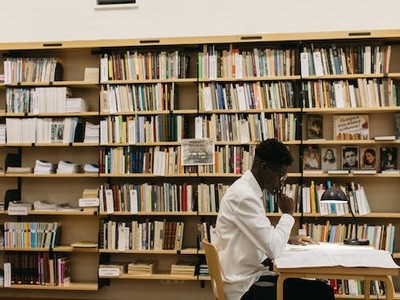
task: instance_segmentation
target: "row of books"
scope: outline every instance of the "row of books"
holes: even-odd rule
[[[213,155],[214,159],[214,165],[199,165],[199,173],[226,174],[243,174],[247,170],[251,169],[252,164],[254,156],[254,146],[247,147],[237,146],[232,146],[227,145],[223,146],[215,146],[215,150]]]
[[[79,118],[74,117],[70,118],[6,118],[6,143],[70,143],[76,141],[82,141],[82,125]]]
[[[72,98],[71,91],[69,88],[63,87],[39,87],[35,88],[15,88],[6,90],[6,113],[32,113],[32,114],[49,113],[78,112],[83,112],[88,111],[89,107],[88,102],[81,98]]]
[[[305,148],[303,154],[303,168],[304,174],[320,174],[324,173],[333,174],[349,174],[350,172],[354,174],[375,174],[378,172],[386,173],[399,172],[398,167],[398,151],[397,147],[380,147],[368,146],[362,147],[353,145],[349,146],[335,147],[333,146],[321,147],[317,145],[310,145]]]
[[[294,94],[294,87],[292,82],[284,81],[277,82],[265,82],[243,83],[202,83],[200,86],[199,97],[199,108],[206,111],[232,109],[239,110],[262,109],[278,109],[299,107],[298,102]]]
[[[39,252],[37,253],[15,253],[7,254],[5,258],[4,269],[4,285],[7,287],[20,284],[37,285],[60,286],[68,286],[71,282],[71,259],[64,254],[60,253]]]
[[[150,275],[154,274],[157,270],[158,261],[154,260],[137,260],[132,262],[115,262],[111,261],[99,265],[99,277],[118,277],[124,274],[133,275]],[[194,276],[195,274],[196,267],[194,262],[184,261],[179,261],[170,265],[170,274],[178,276]]]
[[[154,111],[175,110],[175,100],[178,86],[173,83],[158,83],[156,84],[138,84],[134,85],[130,84],[124,85],[111,85],[101,91],[100,96],[100,112],[116,113],[142,111]]]
[[[99,208],[100,212],[106,212],[109,214],[116,212],[129,212],[133,214],[140,212],[189,212],[195,210],[195,199],[196,191],[192,185],[187,183],[179,184],[164,183],[161,185],[153,185],[146,183],[140,185],[130,184],[113,184],[103,183],[99,190]]]
[[[183,174],[185,170],[182,166],[181,159],[181,151],[179,146],[175,147],[155,147],[147,148],[130,146],[128,147],[113,147],[115,148],[102,147],[100,151],[100,169],[101,173],[110,174],[120,174],[137,173],[152,174],[162,176],[168,174]]]
[[[104,54],[100,60],[100,82],[105,84],[109,80],[130,80],[163,79],[168,79],[187,78],[189,70],[190,57],[179,51],[165,52],[167,51],[140,53],[137,50],[132,53],[128,50],[126,53],[120,53]]]
[[[289,76],[295,74],[295,58],[296,56],[295,49],[277,49],[269,48],[263,49],[255,48],[250,51],[241,51],[236,48],[218,50],[215,45],[204,45],[202,52],[198,53],[198,77],[204,79],[229,78],[234,78],[239,79],[247,77],[276,76]]]
[[[302,82],[302,99],[303,107],[310,108],[351,108],[362,107],[366,108],[391,107],[399,105],[399,85],[389,78],[379,79],[373,79],[359,78],[353,81],[348,80],[326,81],[321,80]]]
[[[278,114],[261,113],[257,114],[223,114],[204,116],[199,116],[195,118],[195,138],[210,138],[216,141],[234,141],[242,143],[246,143],[264,140],[270,138],[275,138],[282,141],[292,141],[299,137],[299,123],[298,116],[290,113],[286,114]]]
[[[165,221],[153,221],[147,220],[141,223],[137,221],[125,222],[117,222],[104,219],[100,220],[99,248],[104,249],[125,251],[126,250],[175,250],[180,251],[182,248],[184,228],[184,222]]]
[[[58,232],[61,225],[57,222],[4,222],[4,238],[5,244],[3,245],[7,248],[54,248],[58,241]]]
[[[61,160],[57,163],[53,163],[48,161],[40,160],[36,159],[34,168],[30,167],[10,166],[6,167],[6,173],[11,174],[55,174],[53,173],[60,174],[70,174],[83,173],[81,172],[88,173],[98,173],[98,169],[97,165],[93,164],[86,164],[82,167],[80,164],[67,161]]]
[[[100,144],[115,143],[127,143],[131,144],[140,143],[150,143],[159,142],[180,141],[185,137],[185,122],[186,118],[182,115],[167,115],[145,116],[130,116],[126,117],[119,115],[121,116],[112,116],[100,121]]]
[[[7,58],[4,62],[4,84],[15,84],[23,82],[42,83],[47,83],[62,80],[63,72],[61,63],[58,58]]]
[[[389,69],[391,53],[391,45],[375,45],[339,47],[333,44],[331,47],[314,47],[314,44],[309,47],[304,47],[302,52],[300,53],[301,69],[301,73],[303,77],[314,75],[318,76],[340,74],[340,75],[349,74],[379,74],[388,73]]]
[[[368,239],[371,245],[377,249],[381,250],[385,250],[393,253],[394,248],[395,226],[391,222],[387,225],[375,225],[359,224],[356,230],[355,224],[330,224],[329,220],[324,224],[309,223],[303,224],[303,228],[306,229],[307,234],[317,242],[326,242],[341,243],[346,239],[352,239],[356,237],[359,239]]]
[[[326,188],[331,184],[329,180],[325,185],[324,183],[316,184],[313,180],[309,186],[305,186],[305,185],[298,189],[298,193],[301,193],[301,198],[299,194],[295,200],[300,198],[302,202],[302,208],[304,213],[318,213],[322,215],[332,214],[343,215],[349,213],[349,209],[347,204],[335,203],[337,204],[325,203],[321,202],[321,197]],[[365,215],[371,212],[366,194],[364,188],[361,184],[357,184],[353,182],[350,182],[345,185],[339,185],[338,187],[348,195],[351,208],[355,214]],[[300,209],[300,204],[298,200],[297,203],[298,209]]]
[[[364,280],[348,279],[330,279],[329,284],[333,287],[334,294],[343,295],[360,296],[364,295]],[[380,281],[372,280],[370,283],[370,289],[369,294],[375,297],[385,296],[385,287],[384,283]]]

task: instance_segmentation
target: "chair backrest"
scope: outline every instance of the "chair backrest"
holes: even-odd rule
[[[208,267],[211,279],[211,284],[215,298],[215,299],[220,300],[225,300],[222,277],[221,275],[221,271],[218,253],[214,245],[210,243],[203,239],[202,243],[205,253]]]

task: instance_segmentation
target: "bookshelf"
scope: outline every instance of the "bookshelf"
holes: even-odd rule
[[[339,152],[344,146],[364,148],[398,147],[399,140],[379,141],[372,139],[377,135],[393,135],[395,131],[395,114],[400,113],[399,100],[395,104],[340,108],[309,105],[307,92],[322,87],[333,90],[336,83],[343,83],[342,88],[367,82],[383,84],[382,93],[386,93],[390,86],[397,92],[400,69],[400,31],[371,31],[369,35],[345,32],[157,39],[149,40],[110,40],[43,43],[0,44],[1,61],[14,57],[39,58],[57,58],[63,65],[63,80],[44,82],[12,82],[0,84],[0,119],[3,124],[7,120],[48,119],[52,122],[77,117],[84,128],[87,121],[100,126],[98,142],[80,140],[56,141],[18,141],[0,143],[0,163],[10,153],[20,153],[22,167],[33,167],[37,158],[55,163],[66,160],[83,165],[88,163],[101,165],[99,172],[71,174],[26,174],[2,172],[2,194],[11,189],[18,189],[24,201],[31,202],[42,200],[76,207],[84,189],[114,188],[128,191],[148,185],[150,198],[139,198],[137,212],[132,213],[128,204],[130,196],[113,199],[114,209],[110,212],[104,202],[98,212],[72,211],[48,212],[29,210],[27,215],[11,216],[5,210],[1,215],[2,222],[61,222],[61,244],[50,251],[68,255],[72,262],[71,286],[12,285],[10,289],[19,289],[18,293],[7,288],[1,289],[0,294],[24,296],[23,290],[30,290],[33,297],[57,297],[58,290],[83,299],[117,297],[128,300],[133,290],[138,297],[174,299],[172,288],[179,283],[182,297],[208,297],[212,293],[206,277],[170,275],[171,264],[181,261],[196,262],[204,257],[204,252],[198,248],[198,223],[214,223],[223,190],[251,166],[251,153],[258,140],[268,137],[277,137],[288,146],[295,159],[289,170],[287,182],[292,185],[323,183],[329,178],[334,183],[356,182],[364,186],[372,212],[359,217],[360,223],[400,225],[400,210],[396,207],[400,175],[395,173],[355,174],[303,173],[302,158],[304,149],[309,146],[334,147]],[[140,223],[180,222],[184,224],[182,249],[155,249],[151,244],[144,248],[118,247],[87,249],[70,247],[71,243],[85,240],[100,241],[102,222],[124,223],[130,232],[132,221]],[[370,46],[391,47],[390,64],[371,74],[360,72],[303,76],[301,59],[304,49],[329,49],[334,44],[337,49]],[[7,90],[49,88],[67,88],[74,96],[88,101],[89,109],[83,112],[33,111],[10,112],[6,104]],[[212,166],[182,166],[180,159],[182,138],[210,138],[214,140],[216,165]],[[337,115],[369,115],[370,138],[356,141],[336,140],[333,136],[333,117]],[[98,266],[108,261],[130,262],[134,260],[158,260],[156,271],[151,275],[98,276]],[[318,212],[298,213],[293,216],[300,222],[325,224],[328,218],[331,224],[346,223],[350,217],[348,213],[322,215]],[[321,115],[323,120],[323,140],[307,139],[306,127],[308,115]],[[37,253],[47,249],[3,248],[2,262],[11,253]],[[84,81],[84,72],[87,67],[99,69],[99,82]],[[159,171],[151,162],[158,156],[166,171]],[[272,207],[267,214],[274,222],[280,217]],[[187,185],[191,186],[191,202],[182,194]],[[176,193],[168,196],[161,192],[164,184]],[[393,257],[398,260],[399,250],[395,244]],[[264,69],[255,63],[264,60]],[[395,277],[396,287],[400,289],[399,279]],[[340,294],[341,298],[358,298]],[[5,72],[1,63],[0,74]],[[132,161],[142,165],[134,167]],[[200,288],[205,279],[205,289]]]

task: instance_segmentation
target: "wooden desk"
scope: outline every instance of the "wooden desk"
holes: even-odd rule
[[[364,299],[370,300],[370,280],[378,280],[384,282],[385,286],[386,298],[388,300],[393,300],[394,294],[394,289],[391,275],[392,276],[399,275],[399,269],[397,268],[393,269],[389,268],[365,267],[338,267],[323,267],[301,268],[279,268],[275,267],[274,270],[280,274],[278,278],[277,287],[277,300],[283,300],[283,283],[286,278],[310,278],[333,279],[355,279],[364,280]]]
[[[392,277],[399,274],[399,267],[393,260],[389,252],[380,250],[376,250],[372,247],[360,246],[352,246],[340,244],[328,243],[321,243],[318,245],[300,246],[296,245],[288,245],[282,255],[275,260],[274,270],[280,274],[277,284],[277,300],[283,300],[283,282],[288,278],[310,278],[333,279],[351,279],[364,280],[364,299],[370,299],[370,284],[372,280],[378,280],[384,282],[386,290],[386,299],[393,300],[394,292]]]

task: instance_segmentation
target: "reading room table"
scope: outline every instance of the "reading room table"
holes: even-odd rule
[[[388,251],[381,250],[377,250],[370,246],[358,246],[330,243],[321,243],[316,245],[288,245],[282,255],[274,260],[274,271],[279,273],[277,285],[277,300],[283,300],[283,282],[288,278],[309,278],[332,279],[353,279],[364,280],[364,299],[370,299],[370,283],[374,280],[382,281],[385,285],[386,300],[393,300],[394,294],[394,288],[392,280],[392,276],[398,275],[399,268]]]

